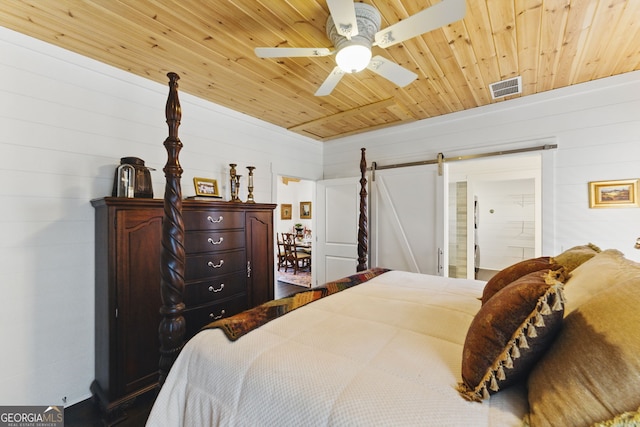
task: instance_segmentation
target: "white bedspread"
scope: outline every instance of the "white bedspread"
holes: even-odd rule
[[[391,271],[369,281],[307,305],[269,323],[231,343],[219,329],[203,331],[188,342],[170,372],[149,416],[147,426],[326,426],[404,426],[519,426],[527,407],[525,394],[522,388],[506,389],[483,403],[467,402],[454,390],[459,381],[462,349],[467,329],[480,304],[479,300],[484,282]]]

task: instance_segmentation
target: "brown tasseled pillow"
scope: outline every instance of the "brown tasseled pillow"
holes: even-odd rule
[[[548,269],[555,270],[560,267],[551,261],[551,257],[538,257],[540,258],[527,259],[512,265],[500,271],[487,282],[484,288],[481,300],[483,305],[494,295],[499,291],[516,280],[530,273]]]
[[[532,367],[553,341],[562,324],[564,309],[564,303],[562,293],[562,284],[558,279],[562,272],[544,270],[531,273],[515,281],[498,292],[482,307],[474,318],[468,330],[463,349],[462,364],[462,381],[458,386],[459,393],[468,400],[480,401],[527,376]]]

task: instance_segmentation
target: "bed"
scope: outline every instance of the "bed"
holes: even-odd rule
[[[147,426],[360,425],[483,426],[571,426],[640,424],[640,316],[640,267],[615,250],[603,250],[592,244],[579,245],[560,254],[523,261],[501,271],[488,282],[450,278],[367,267],[366,164],[364,148],[360,158],[362,184],[358,250],[358,271],[352,275],[210,324],[185,344],[181,340],[184,330],[181,295],[184,260],[181,204],[178,127],[181,113],[177,99],[177,75],[170,73],[170,91],[167,106],[168,139],[165,143],[167,155],[162,267],[161,388],[147,422]]]

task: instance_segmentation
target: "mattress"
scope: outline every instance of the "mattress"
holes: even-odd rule
[[[187,343],[171,370],[150,414],[147,426],[372,426],[394,425],[447,426],[519,426],[527,408],[526,392],[522,387],[511,387],[480,403],[464,400],[455,389],[460,377],[462,350],[468,326],[478,310],[484,282],[395,271],[390,271],[361,284],[311,303],[272,321],[231,343],[220,329],[203,330]]]

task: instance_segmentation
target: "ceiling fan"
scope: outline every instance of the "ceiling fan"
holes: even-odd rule
[[[371,47],[376,46],[385,48],[462,19],[466,11],[465,0],[444,0],[380,31],[381,18],[379,11],[374,7],[365,3],[355,3],[351,0],[326,0],[330,13],[326,25],[326,32],[335,49],[323,48],[291,48],[287,47],[277,48],[263,47],[255,48],[256,55],[261,58],[284,57],[306,57],[336,55],[336,66],[315,93],[315,97],[330,95],[345,73],[355,73],[367,68],[401,87],[405,86],[418,78],[415,73],[379,55],[372,58]]]

